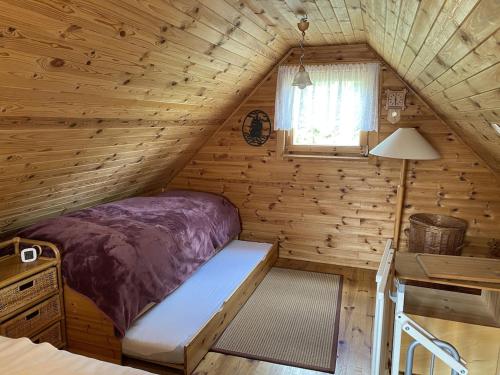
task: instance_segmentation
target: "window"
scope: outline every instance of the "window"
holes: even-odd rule
[[[275,119],[275,129],[285,131],[280,133],[285,154],[295,155],[308,154],[322,156],[333,155],[360,156],[367,156],[368,148],[369,132],[377,130],[378,114],[378,86],[379,64],[333,64],[328,65],[315,65],[305,66],[314,84],[303,89],[292,86],[293,78],[298,70],[298,66],[283,66],[279,67]]]

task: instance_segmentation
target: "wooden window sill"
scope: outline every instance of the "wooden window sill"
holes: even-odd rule
[[[362,132],[360,142],[360,146],[313,146],[295,145],[291,144],[292,135],[291,132],[287,132],[280,130],[277,135],[277,146],[276,151],[278,160],[297,158],[310,159],[363,161],[368,162],[374,159],[365,154],[369,149],[369,144],[378,144],[378,133],[374,132]]]
[[[324,159],[345,160],[368,161],[370,157],[366,156],[357,156],[335,155],[325,155],[317,154],[319,155],[312,154],[308,154],[288,153],[284,153],[282,158],[299,158],[320,159]]]

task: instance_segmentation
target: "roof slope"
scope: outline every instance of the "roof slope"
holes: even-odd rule
[[[500,171],[500,137],[490,126],[490,121],[499,121],[500,94],[499,69],[500,7],[497,0],[370,0],[264,0],[99,0],[87,1],[81,0],[40,2],[31,0],[19,2],[0,2],[1,39],[0,108],[1,116],[22,116],[181,120],[190,119],[222,120],[289,48],[297,45],[299,35],[295,25],[300,13],[307,13],[312,23],[306,37],[308,45],[338,44],[367,42],[411,85],[444,116],[450,125],[493,167]]]
[[[16,227],[40,217],[151,189],[157,185],[159,177],[170,179],[214,130],[291,47],[296,47],[300,36],[296,24],[300,13],[307,13],[312,24],[306,35],[307,45],[343,44],[368,42],[395,70],[441,114],[452,128],[494,169],[500,173],[500,138],[489,125],[489,121],[499,121],[500,91],[498,62],[500,57],[500,7],[497,0],[198,0],[132,0],[0,1],[0,169],[3,173],[0,186],[9,204],[0,208],[8,216],[0,215],[0,229]],[[93,169],[105,176],[116,172],[116,178],[95,180],[90,174]],[[168,163],[160,163],[162,153],[168,154]],[[66,189],[60,186],[61,181],[71,182]],[[26,206],[25,196],[30,196],[30,204]]]
[[[373,7],[373,2],[364,2],[364,20],[369,43],[398,73],[411,86],[442,115],[450,127],[454,130],[496,171],[500,173],[500,135],[492,129],[490,122],[500,122],[500,68],[498,64],[500,57],[500,4],[497,0],[433,1],[408,1],[402,6],[400,1],[376,2],[383,7]]]

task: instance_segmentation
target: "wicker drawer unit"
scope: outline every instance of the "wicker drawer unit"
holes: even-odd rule
[[[40,330],[38,329],[61,319],[62,315],[60,300],[58,295],[57,294],[32,308],[25,311],[17,315],[13,318],[1,324],[0,325],[0,333],[1,335],[13,338],[26,337],[30,336]]]
[[[0,318],[29,304],[34,301],[42,299],[53,292],[58,290],[57,267],[52,267],[47,270],[39,273],[27,278],[14,283],[0,290]]]
[[[58,248],[51,243],[24,239],[17,237],[7,241],[0,243],[0,254],[3,254],[2,249],[10,249],[9,254],[0,257],[0,335],[13,338],[26,337],[37,343],[48,342],[59,348],[65,346],[65,329],[63,297],[60,268],[60,258]],[[28,247],[39,244],[43,249],[43,255],[33,262],[25,263],[21,262],[20,253],[21,249]]]
[[[64,342],[63,335],[62,326],[60,322],[55,324],[44,330],[38,334],[30,337],[31,340],[36,344],[45,342],[49,343],[58,348],[64,347]]]

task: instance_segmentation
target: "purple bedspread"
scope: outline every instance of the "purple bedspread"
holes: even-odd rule
[[[170,191],[154,197],[137,197],[98,206],[40,222],[23,230],[18,236],[53,242],[62,250],[62,271],[65,281],[71,288],[88,297],[108,316],[112,319],[121,337],[142,309],[152,302],[159,302],[181,285],[194,271],[214,255],[231,240],[236,238],[241,228],[237,208],[224,198],[213,194],[189,191]]]

